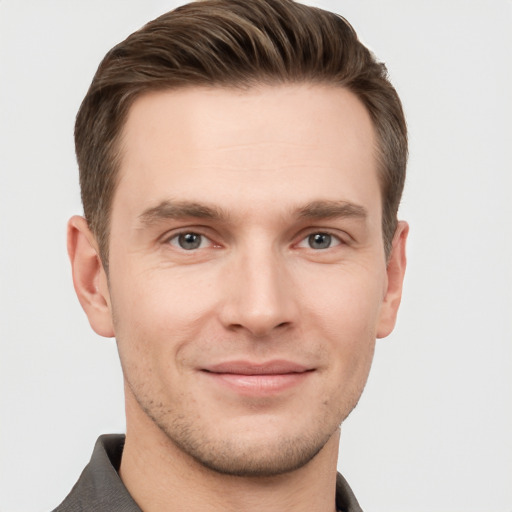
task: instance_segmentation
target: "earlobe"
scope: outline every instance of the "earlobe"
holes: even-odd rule
[[[399,221],[393,238],[392,249],[387,266],[387,287],[383,303],[381,309],[377,333],[377,338],[383,338],[389,335],[394,328],[401,299],[404,278],[406,266],[406,242],[409,230],[408,224],[403,221]]]
[[[73,283],[80,303],[85,312],[94,331],[101,336],[110,337],[114,336],[110,299],[107,278],[99,254],[96,242],[86,220],[79,216],[74,216],[69,220],[67,230],[67,247],[72,269]]]

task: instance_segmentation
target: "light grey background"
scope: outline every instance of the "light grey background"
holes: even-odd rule
[[[410,167],[401,215],[411,223],[409,263],[403,304],[395,334],[379,342],[372,373],[361,403],[342,429],[340,466],[367,512],[512,511],[512,257],[511,98],[512,4],[510,0],[370,0],[322,1],[315,4],[340,12],[354,25],[362,40],[385,61],[406,108],[410,130]],[[88,459],[99,433],[124,431],[122,380],[113,340],[98,338],[90,329],[74,295],[65,248],[65,224],[71,214],[81,212],[72,137],[74,116],[98,63],[109,48],[145,22],[177,4],[160,0],[1,0],[0,9],[0,512],[49,511],[67,494]]]

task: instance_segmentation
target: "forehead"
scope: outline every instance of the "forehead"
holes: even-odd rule
[[[241,194],[274,195],[284,202],[293,195],[297,202],[322,198],[333,187],[340,192],[344,189],[353,196],[351,200],[361,202],[379,196],[374,129],[366,109],[353,93],[343,88],[301,84],[297,85],[269,86],[243,90],[224,88],[189,88],[148,93],[137,99],[132,106],[123,130],[119,183],[114,202],[115,209],[116,196],[130,194],[136,202],[167,200],[169,194],[200,201],[209,193],[222,200],[224,192],[231,196],[234,188]]]
[[[307,84],[293,85],[262,86],[243,90],[237,88],[211,87],[196,87],[150,92],[138,97],[130,109],[123,131],[123,139],[130,142],[123,147],[125,152],[133,148],[132,144],[136,141],[147,143],[152,137],[166,138],[168,142],[174,140],[181,145],[185,142],[195,149],[206,150],[215,148],[226,143],[226,138],[235,135],[238,143],[301,143],[307,151],[316,146],[336,144],[341,149],[357,148],[357,142],[363,140],[367,143],[374,137],[372,123],[366,108],[350,90],[340,87]],[[373,147],[367,147],[369,156],[372,156]]]

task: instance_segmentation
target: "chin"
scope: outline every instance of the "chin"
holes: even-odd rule
[[[168,439],[184,453],[205,468],[220,474],[242,477],[274,477],[294,471],[306,465],[313,460],[337,431],[338,427],[322,435],[289,437],[288,438],[278,437],[256,440],[240,439],[220,440],[200,438],[189,431],[187,436],[180,436],[177,440],[175,432],[171,438],[167,433]]]
[[[274,421],[269,418],[247,418],[248,422],[229,425],[221,421],[216,423],[193,420],[184,416],[174,416],[170,422],[168,415],[152,418],[154,424],[165,437],[167,443],[177,457],[184,457],[215,473],[240,477],[274,477],[295,471],[309,464],[324,448],[333,437],[337,439],[332,445],[337,454],[339,427],[346,414],[325,416],[312,422],[311,417],[299,416],[294,420],[288,419],[284,422]]]

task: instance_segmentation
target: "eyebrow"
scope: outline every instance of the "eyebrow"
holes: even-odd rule
[[[227,220],[228,216],[226,212],[219,208],[199,203],[187,201],[172,201],[164,200],[156,206],[146,209],[143,213],[139,215],[139,220],[144,226],[148,226],[160,221],[165,220],[191,218],[195,218],[213,220]]]
[[[299,217],[306,219],[322,219],[345,218],[356,218],[364,220],[368,215],[367,209],[362,206],[346,201],[339,201],[322,200],[311,202],[298,210]]]
[[[221,208],[200,203],[188,201],[175,201],[165,200],[155,206],[147,209],[139,215],[139,220],[143,226],[150,226],[160,221],[167,220],[177,220],[187,218],[195,218],[227,222],[231,216]],[[367,210],[363,207],[359,205],[345,201],[321,200],[317,200],[309,203],[293,211],[294,215],[300,218],[312,220],[343,218],[357,218],[363,220],[367,218]]]

